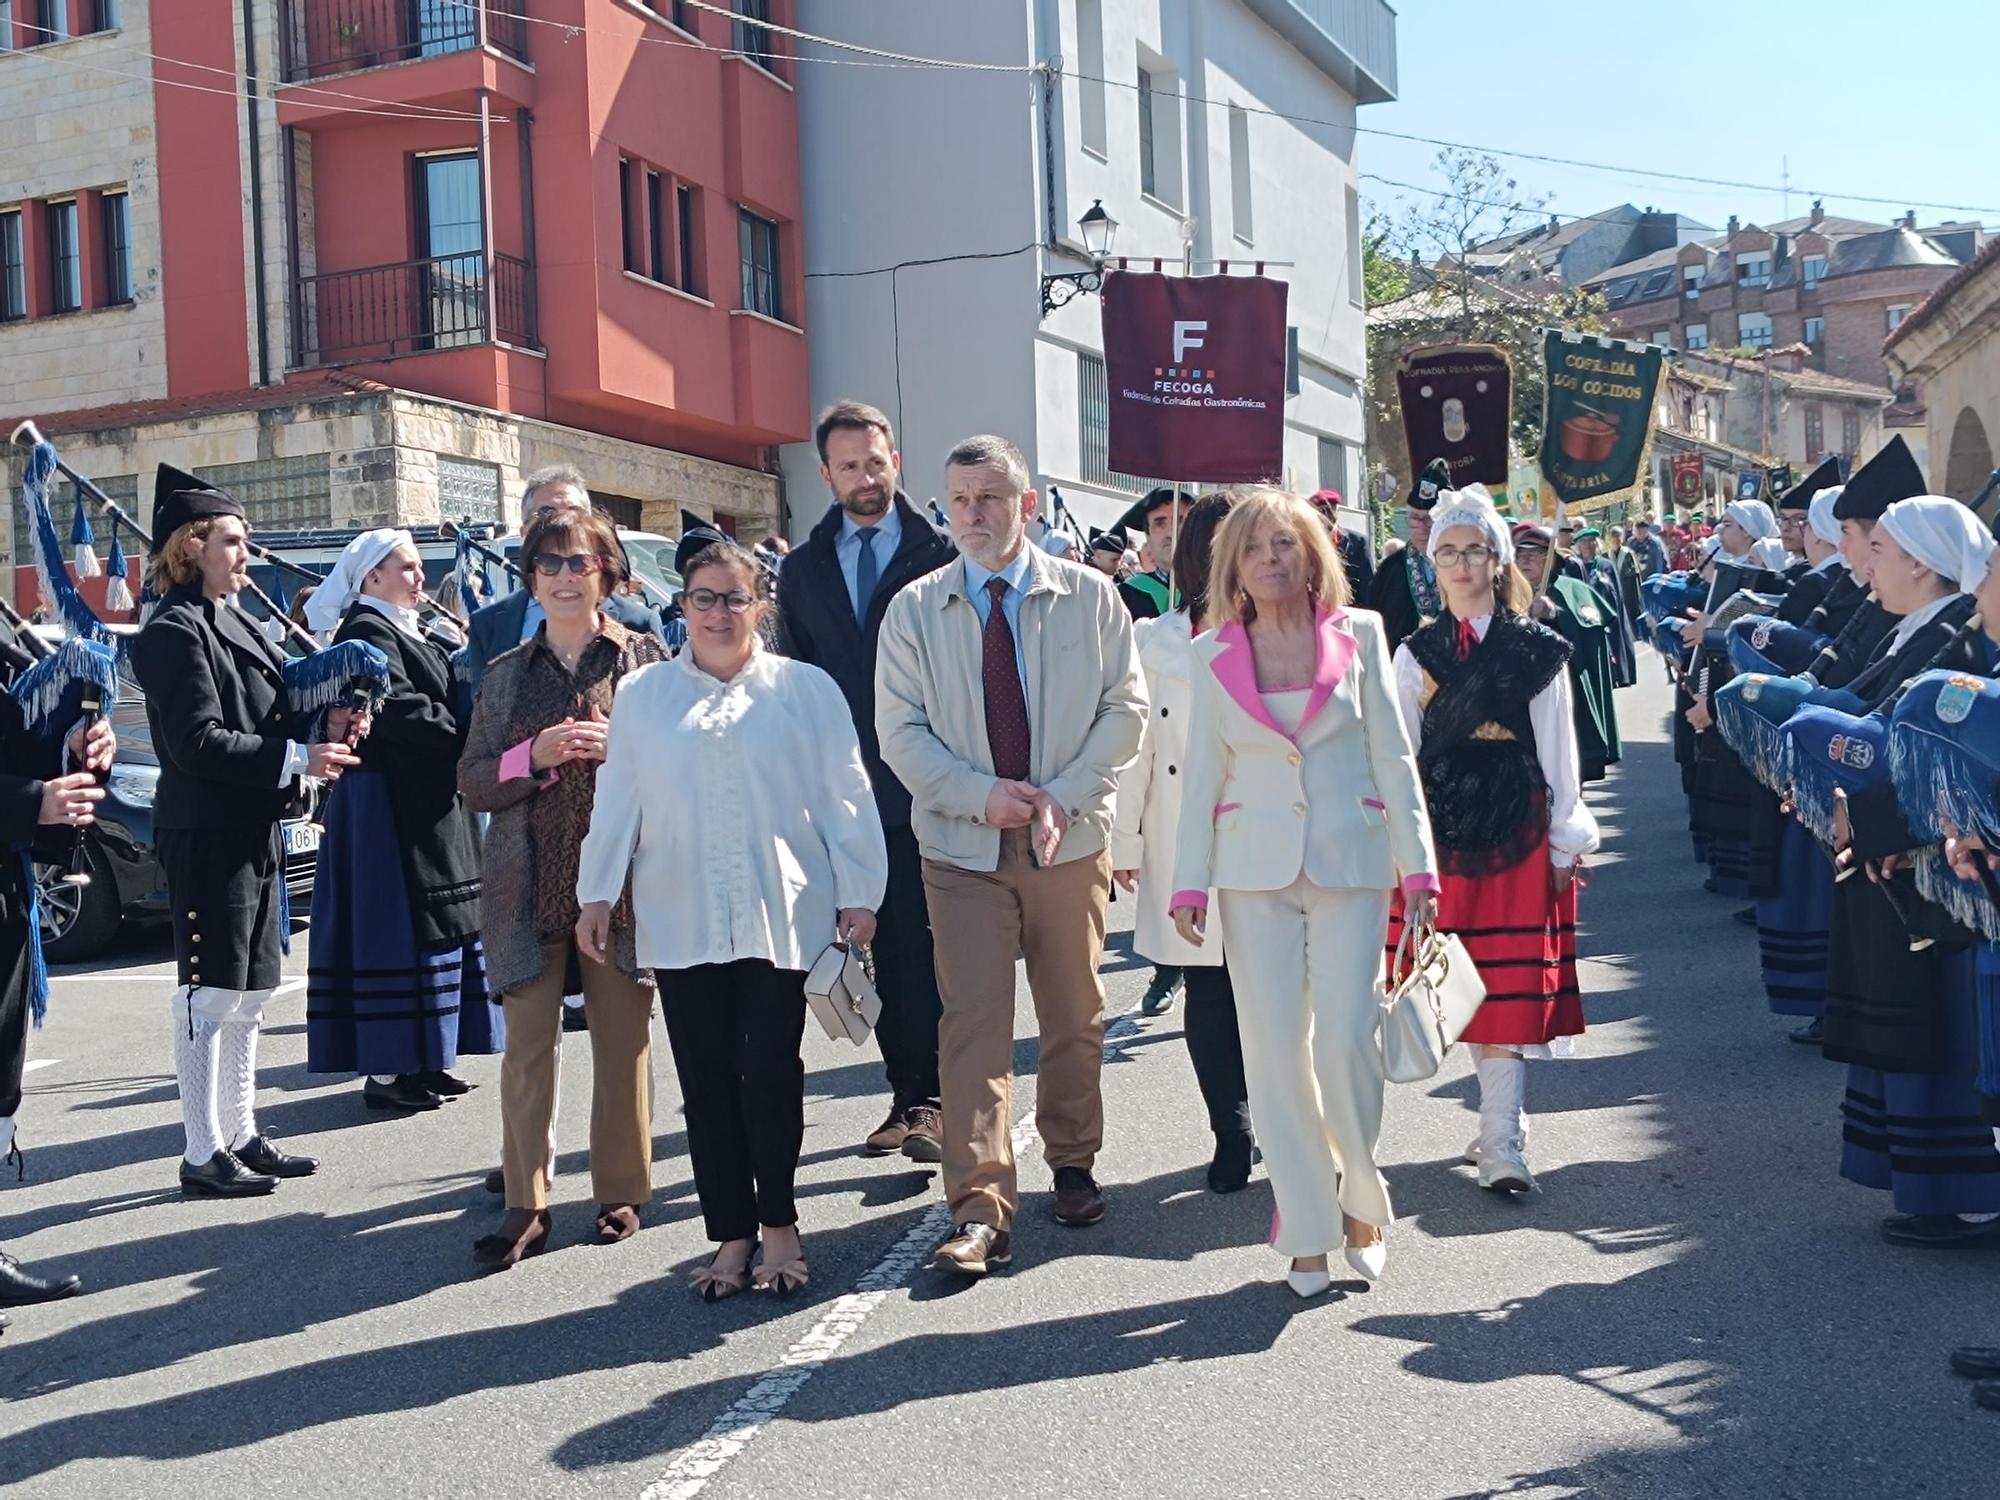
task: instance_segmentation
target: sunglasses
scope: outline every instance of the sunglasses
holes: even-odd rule
[[[606,567],[606,560],[601,556],[594,554],[575,554],[565,555],[539,551],[531,560],[537,573],[544,577],[553,578],[559,576],[566,568],[573,575],[584,576],[601,571]]]

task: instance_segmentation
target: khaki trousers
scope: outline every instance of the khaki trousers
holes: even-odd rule
[[[1010,1137],[1016,954],[1024,955],[1040,1036],[1035,1116],[1049,1166],[1091,1168],[1103,1141],[1101,1078],[1105,998],[1097,970],[1104,939],[1111,870],[1109,851],[1043,869],[1032,864],[1027,830],[1004,830],[998,868],[990,874],[925,860],[924,878],[933,931],[942,1011],[939,1036],[944,1185],[955,1225],[979,1222],[1010,1233],[1019,1195]]]
[[[644,1204],[651,1196],[651,1110],[650,1025],[654,993],[611,966],[579,957],[589,1018],[593,1081],[590,1134],[590,1167],[595,1200],[601,1204]],[[502,1071],[503,1164],[508,1208],[539,1210],[548,1206],[565,969],[571,943],[546,945],[539,979],[502,997],[507,1029]]]

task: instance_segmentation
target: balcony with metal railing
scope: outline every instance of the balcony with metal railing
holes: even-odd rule
[[[487,275],[484,254],[474,252],[338,271],[298,278],[292,300],[294,368],[370,361],[485,344],[504,344],[526,349],[540,348],[533,271],[528,261],[505,254],[494,255],[492,276]]]
[[[288,83],[305,82],[393,64],[488,49],[522,62],[528,61],[526,0],[280,0],[279,29],[282,79]]]

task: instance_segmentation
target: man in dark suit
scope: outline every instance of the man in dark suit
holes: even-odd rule
[[[542,622],[542,609],[524,587],[505,597],[476,611],[468,621],[469,693],[475,697],[486,666],[501,654],[515,648],[531,637]],[[582,473],[571,465],[558,465],[541,469],[529,475],[523,494],[523,529],[538,517],[567,507],[587,511],[592,506]],[[603,613],[628,628],[660,635],[663,629],[657,613],[637,599],[625,594],[612,594],[602,604]]]
[[[1343,498],[1337,489],[1322,488],[1311,497],[1311,502],[1328,527],[1350,588],[1350,598],[1358,604],[1370,598],[1375,569],[1368,538],[1355,529],[1342,526],[1338,513]]]
[[[943,1156],[937,1033],[941,1010],[921,860],[911,824],[911,795],[880,759],[875,716],[875,671],[879,631],[890,601],[899,590],[957,557],[955,545],[916,509],[899,487],[900,459],[887,415],[863,402],[841,401],[823,412],[814,429],[822,473],[836,500],[806,540],[786,555],[778,574],[779,649],[787,655],[819,667],[833,677],[848,703],[886,834],[890,874],[873,947],[882,1014],[876,1028],[893,1096],[888,1117],[865,1141],[869,1154],[900,1152],[914,1161],[937,1162]]]

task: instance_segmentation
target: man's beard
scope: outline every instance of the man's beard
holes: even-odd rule
[[[874,489],[872,494],[868,488],[858,489],[840,497],[840,506],[847,513],[858,516],[876,516],[885,513],[892,501],[893,489],[886,485]]]

